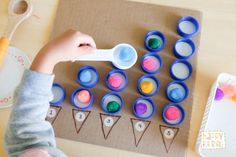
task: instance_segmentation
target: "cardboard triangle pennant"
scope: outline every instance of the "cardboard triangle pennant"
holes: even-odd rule
[[[159,127],[163,142],[167,153],[168,153],[173,143],[173,142],[179,131],[179,128],[175,127],[172,127],[161,125]]]
[[[143,136],[150,125],[151,121],[142,120],[138,119],[131,118],[130,120],[131,120],[132,127],[135,143],[135,145],[137,148]]]
[[[72,114],[74,122],[74,125],[77,133],[78,135],[80,131],[84,124],[88,118],[91,112],[92,111],[85,111],[76,109],[72,109]]]
[[[50,106],[49,111],[48,109],[46,120],[48,121],[53,125],[57,118],[62,108],[61,106]]]
[[[105,140],[107,139],[113,128],[117,123],[121,117],[121,116],[112,115],[100,113],[100,116],[102,128],[103,135]]]

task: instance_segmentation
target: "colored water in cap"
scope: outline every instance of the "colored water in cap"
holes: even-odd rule
[[[180,118],[181,114],[180,110],[176,107],[175,106],[171,106],[165,111],[165,115],[168,120],[176,120]]]
[[[118,111],[119,111],[120,107],[120,104],[115,101],[112,101],[108,103],[106,107],[106,108],[109,113],[114,113]]]
[[[160,39],[156,38],[152,38],[148,40],[148,46],[152,48],[152,49],[156,49],[160,47],[161,46],[161,42]]]
[[[182,101],[180,100],[184,99],[186,91],[185,93],[184,89],[179,88],[175,88],[171,90],[169,94],[170,98],[171,98],[176,101]]]
[[[122,84],[124,80],[122,78],[120,75],[112,75],[108,78],[108,82],[111,86],[111,87],[115,88],[119,88]]]
[[[154,76],[150,75],[143,75],[143,76],[139,78],[138,83],[138,84],[137,88],[140,94],[146,97],[155,96],[153,95],[157,94],[160,88],[160,84],[159,82]]]
[[[157,30],[151,30],[153,31],[149,31],[146,35],[144,40],[144,44],[147,49],[151,52],[155,52],[154,53],[161,51],[164,48],[166,41],[165,37],[163,33]]]
[[[215,96],[215,100],[220,101],[222,98],[223,100],[224,95],[223,91],[221,89],[217,88]]]
[[[89,83],[92,79],[92,74],[90,70],[83,70],[80,74],[79,78],[82,83]]]
[[[189,93],[187,85],[183,82],[179,81],[173,81],[167,85],[166,91],[166,95],[168,99],[172,102],[176,103],[180,103],[181,102],[187,98]]]
[[[133,59],[134,55],[135,55],[133,51],[130,47],[124,47],[121,51],[119,55],[119,59],[123,61],[127,62]]]
[[[225,84],[226,85],[222,85],[220,88],[223,92],[226,97],[231,97],[235,95],[236,93],[236,87],[233,85],[229,84]]]
[[[89,92],[86,90],[80,90],[82,91],[78,92],[77,97],[79,102],[84,103],[88,103],[89,102],[91,97]]]
[[[148,70],[151,71],[153,71],[160,68],[158,67],[161,65],[158,64],[156,59],[154,58],[147,58],[143,60],[143,67]]]
[[[77,89],[72,93],[71,98],[71,102],[73,106],[81,110],[85,110],[90,109],[93,105],[94,101],[94,97],[92,92],[89,90],[85,88],[79,88]]]
[[[148,94],[152,93],[153,89],[154,91],[154,86],[152,82],[148,81],[142,81],[140,85],[141,91],[146,94]]]
[[[126,87],[128,83],[128,77],[124,71],[115,69],[115,70],[110,71],[106,77],[106,80],[105,81],[108,88],[113,91],[119,92],[123,91]]]
[[[147,105],[144,103],[137,103],[139,104],[135,104],[135,112],[137,115],[141,115],[147,112]]]
[[[138,118],[138,119],[142,119],[145,120],[150,118],[155,114],[156,110],[155,104],[154,103],[151,99],[143,97],[139,97],[141,98],[137,98],[133,104],[132,108],[134,116]]]
[[[109,93],[104,96],[103,97],[100,104],[103,111],[109,114],[118,114],[122,109],[124,105],[124,102],[122,98],[119,94],[112,92],[113,93]]]
[[[151,53],[147,53],[144,55],[143,56],[141,60],[141,67],[144,72],[149,74],[153,74],[158,73],[161,69],[163,64],[162,62],[162,58],[157,54]]]

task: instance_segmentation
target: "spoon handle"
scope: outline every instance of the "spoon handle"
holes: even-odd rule
[[[88,54],[80,56],[81,57],[77,59],[80,61],[113,61],[113,53],[112,49],[99,49],[95,51],[95,53]]]

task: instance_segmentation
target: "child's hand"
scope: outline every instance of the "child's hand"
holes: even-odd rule
[[[80,56],[85,54],[92,53],[96,50],[96,45],[92,37],[89,36],[80,32],[75,31],[73,30],[69,30],[56,39],[49,43],[42,49],[40,51],[34,60],[32,64],[31,69],[39,72],[51,74],[55,65],[60,62],[69,61],[77,61]]]

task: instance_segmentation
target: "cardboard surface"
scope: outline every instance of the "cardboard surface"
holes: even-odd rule
[[[165,156],[170,157],[181,157],[185,156],[185,150],[187,146],[193,97],[197,57],[197,53],[189,60],[193,66],[193,76],[186,82],[190,90],[189,97],[181,105],[186,109],[186,118],[183,124],[175,127],[171,127],[164,124],[161,118],[161,112],[164,106],[169,103],[165,95],[166,85],[172,80],[169,74],[169,69],[172,62],[176,59],[173,54],[173,46],[176,40],[180,38],[176,31],[177,22],[182,16],[191,15],[198,19],[201,26],[201,12],[177,8],[167,7],[120,0],[99,0],[99,4],[97,0],[61,0],[59,6],[54,28],[52,34],[52,38],[54,38],[69,28],[77,29],[94,37],[98,48],[111,48],[120,43],[128,43],[134,46],[138,53],[139,59],[135,66],[130,69],[125,71],[129,78],[129,84],[125,91],[118,93],[124,98],[125,104],[121,114],[111,117],[115,123],[110,127],[106,127],[103,123],[107,116],[100,108],[100,102],[102,97],[110,91],[105,84],[105,78],[109,71],[113,69],[110,62],[89,62],[61,63],[56,66],[55,71],[56,76],[55,81],[63,85],[66,90],[66,99],[62,106],[60,113],[55,116],[55,120],[51,119],[57,137],[109,147],[142,153],[161,157]],[[155,75],[161,84],[160,92],[152,98],[156,105],[157,111],[154,117],[147,121],[143,121],[145,128],[140,132],[135,129],[136,123],[140,121],[133,116],[131,107],[136,98],[141,97],[137,90],[137,81],[144,73],[141,69],[139,60],[147,51],[144,46],[144,38],[146,33],[151,30],[160,30],[166,36],[167,42],[165,48],[159,53],[163,59],[164,63],[161,72]],[[98,69],[100,77],[99,84],[90,90],[94,91],[95,98],[95,102],[92,110],[84,112],[85,118],[83,122],[75,120],[75,114],[79,111],[71,105],[71,95],[74,90],[81,86],[76,82],[76,75],[78,71],[83,65],[92,65]],[[171,140],[162,135],[166,129],[171,129],[175,135]],[[200,32],[193,39],[198,49],[200,36]]]

